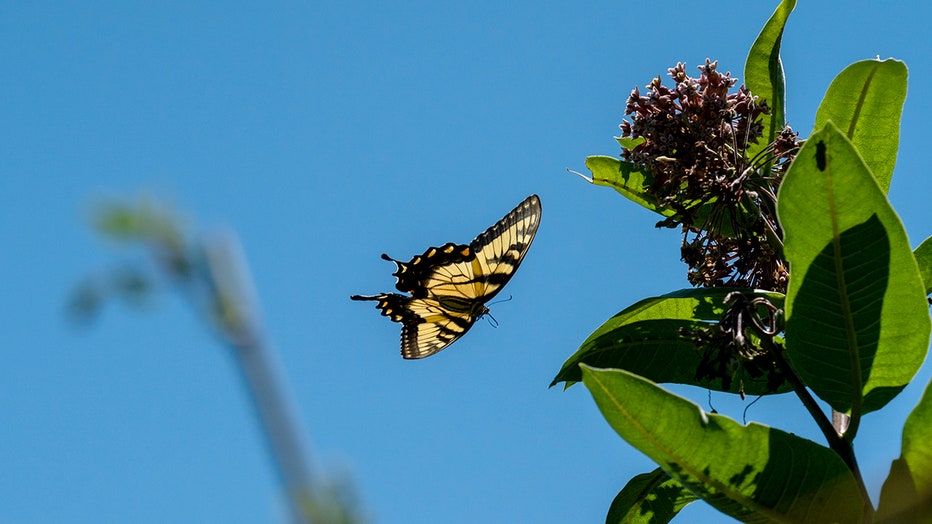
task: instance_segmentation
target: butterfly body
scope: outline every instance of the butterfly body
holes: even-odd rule
[[[541,213],[540,199],[533,194],[494,225],[478,236],[469,245],[451,243],[429,248],[421,255],[415,256],[408,262],[401,262],[383,254],[382,258],[396,264],[396,288],[407,295],[388,293],[369,296],[353,294],[352,300],[375,300],[381,314],[402,325],[401,352],[405,359],[423,358],[440,351],[462,336],[475,322],[489,311],[486,305],[502,288],[511,277],[523,259],[537,231]]]

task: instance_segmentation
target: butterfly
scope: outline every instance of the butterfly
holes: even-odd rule
[[[437,353],[464,335],[477,320],[489,312],[487,304],[511,278],[524,258],[537,232],[541,215],[541,204],[538,195],[531,195],[495,224],[479,235],[467,245],[451,243],[429,249],[405,263],[382,254],[381,258],[395,263],[396,289],[409,295],[386,293],[375,295],[351,295],[352,300],[375,301],[382,315],[402,324],[401,339],[401,356],[406,359],[420,359]]]

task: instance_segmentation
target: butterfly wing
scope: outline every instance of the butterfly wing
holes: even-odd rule
[[[531,195],[498,222],[474,239],[470,244],[471,251],[476,254],[472,263],[472,280],[475,285],[475,292],[485,303],[494,297],[511,278],[523,260],[536,234],[540,222],[541,212],[541,204],[537,195]]]
[[[396,263],[396,289],[412,295],[384,294],[369,296],[352,295],[353,300],[375,300],[383,315],[403,324],[401,340],[401,351],[404,358],[413,359],[426,357],[442,350],[460,337],[487,311],[485,304],[500,291],[514,273],[526,254],[539,226],[541,211],[540,199],[535,195],[531,195],[499,221],[477,237],[468,245],[449,243],[439,247],[432,247],[406,263],[395,260],[383,253],[382,258]]]
[[[406,263],[395,260],[383,253],[382,258],[394,262],[397,268],[393,275],[397,278],[396,289],[421,298],[432,296],[453,296],[468,300],[481,300],[486,303],[501,289],[514,273],[526,254],[537,232],[541,214],[541,204],[537,195],[531,195],[499,221],[477,237],[468,245],[448,243],[440,247],[432,247]]]
[[[428,296],[432,288],[436,285],[448,283],[454,280],[454,275],[464,276],[472,271],[470,261],[475,257],[469,245],[449,243],[442,246],[428,248],[422,255],[416,256],[406,263],[393,259],[386,254],[382,254],[382,258],[396,264],[396,271],[392,274],[397,278],[396,287],[399,291],[409,293],[413,296],[423,298]]]
[[[467,331],[479,316],[471,311],[449,306],[445,307],[439,299],[419,298],[387,293],[373,296],[354,295],[350,298],[357,300],[372,300],[377,301],[376,307],[381,310],[381,314],[403,325],[401,335],[401,354],[404,359],[417,359],[426,357],[438,352],[450,345]]]

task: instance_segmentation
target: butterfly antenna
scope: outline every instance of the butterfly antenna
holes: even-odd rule
[[[490,306],[499,303],[506,302],[512,300],[512,295],[508,295],[510,296],[506,299],[497,300],[497,301],[488,304],[488,306]]]
[[[485,316],[486,316],[490,325],[495,328],[499,327],[499,322],[490,314],[492,313],[487,312]]]

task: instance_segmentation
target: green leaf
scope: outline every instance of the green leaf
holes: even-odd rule
[[[674,210],[662,204],[651,191],[651,175],[638,169],[634,164],[610,156],[589,156],[586,161],[587,168],[594,174],[591,179],[581,175],[586,180],[596,185],[611,187],[630,200],[665,217],[669,217],[677,214]],[[739,216],[731,220],[724,220],[719,223],[720,233],[727,236],[737,234],[730,228],[733,222],[742,223],[748,216],[757,217],[758,210],[752,212],[741,205],[736,211]],[[696,212],[696,224],[705,223],[710,215],[715,212],[716,206],[714,200],[703,204]],[[687,207],[697,204],[697,202],[681,202]],[[643,141],[642,136],[630,143]],[[622,142],[630,140],[626,138],[618,140]]]
[[[100,206],[96,213],[95,220],[95,224],[98,230],[103,234],[118,240],[128,240],[135,239],[143,234],[144,225],[141,214],[135,207],[115,203]]]
[[[651,472],[638,475],[632,478],[618,494],[612,502],[606,518],[606,524],[661,524],[671,521],[681,509],[698,498],[659,468]]]
[[[583,380],[607,421],[624,440],[656,462],[674,479],[723,513],[747,522],[859,522],[862,506],[860,494],[854,477],[836,453],[805,439],[755,423],[742,425],[724,416],[705,413],[698,405],[668,392],[647,380],[622,370],[601,370],[583,366]]]
[[[919,268],[925,287],[926,295],[932,293],[932,237],[929,237],[920,244],[913,253]]]
[[[592,173],[592,179],[585,178],[592,184],[610,187],[634,202],[646,208],[665,216],[671,216],[673,211],[662,206],[655,197],[649,191],[651,183],[651,176],[637,169],[632,163],[622,161],[618,158],[606,156],[591,156],[586,158],[586,166]]]
[[[883,487],[877,514],[878,521],[899,522],[930,522],[932,513],[932,384],[928,384],[922,397],[905,422],[903,432],[901,457],[893,462],[890,473]],[[924,520],[917,517],[925,515]]]
[[[724,312],[724,299],[730,292],[741,291],[750,297],[764,297],[777,307],[783,307],[783,294],[745,289],[698,288],[684,290],[642,300],[618,313],[593,332],[563,365],[550,386],[564,381],[567,388],[581,379],[580,363],[598,367],[626,369],[659,383],[683,383],[725,391],[721,381],[697,383],[695,376],[702,357],[691,339],[680,334],[681,329],[697,329],[718,321]],[[753,395],[775,393],[767,388],[766,378],[742,377],[745,393]]]
[[[157,245],[162,249],[172,251],[180,249],[183,243],[183,224],[181,218],[166,205],[147,199],[141,199],[136,203],[125,203],[111,202],[98,205],[94,214],[94,223],[100,233],[115,240],[124,242],[137,241]]]
[[[818,110],[815,121],[815,129],[820,129],[831,120],[850,140],[874,175],[884,193],[888,191],[896,160],[899,139],[900,121],[907,90],[907,69],[904,63],[894,59],[882,60],[867,60],[851,64],[833,80]]]
[[[830,123],[809,138],[788,171],[778,194],[778,215],[785,232],[785,250],[791,272],[786,304],[787,323],[785,331],[788,357],[808,387],[839,412],[851,414],[855,429],[859,415],[881,408],[909,382],[925,358],[930,337],[930,320],[922,281],[904,229],[877,182],[847,138]]]
[[[752,94],[766,101],[771,109],[771,115],[762,115],[763,135],[756,144],[749,145],[747,155],[752,158],[768,146],[780,132],[785,123],[785,80],[780,55],[780,50],[784,28],[788,18],[796,4],[796,0],[783,0],[763,28],[749,51],[745,66],[745,84]]]
[[[882,488],[880,500],[874,522],[881,524],[909,524],[923,522],[918,518],[922,513],[929,514],[930,507],[920,508],[918,497],[909,467],[903,459],[895,459],[891,464],[890,472]]]
[[[616,140],[623,149],[629,151],[642,144],[647,141],[646,137],[641,136],[636,138],[628,137],[615,137]]]
[[[932,502],[932,383],[926,387],[922,398],[906,420],[903,431],[902,458],[906,463],[911,471],[917,493],[927,504]]]
[[[701,361],[701,356],[693,341],[678,334],[683,329],[694,330],[708,325],[700,322],[677,320],[645,320],[627,325],[612,326],[614,317],[586,339],[575,354],[564,363],[551,385],[565,381],[565,389],[581,380],[582,374],[579,367],[582,363],[600,367],[626,369],[660,383],[696,383],[696,373]],[[708,387],[721,390],[720,382]]]

